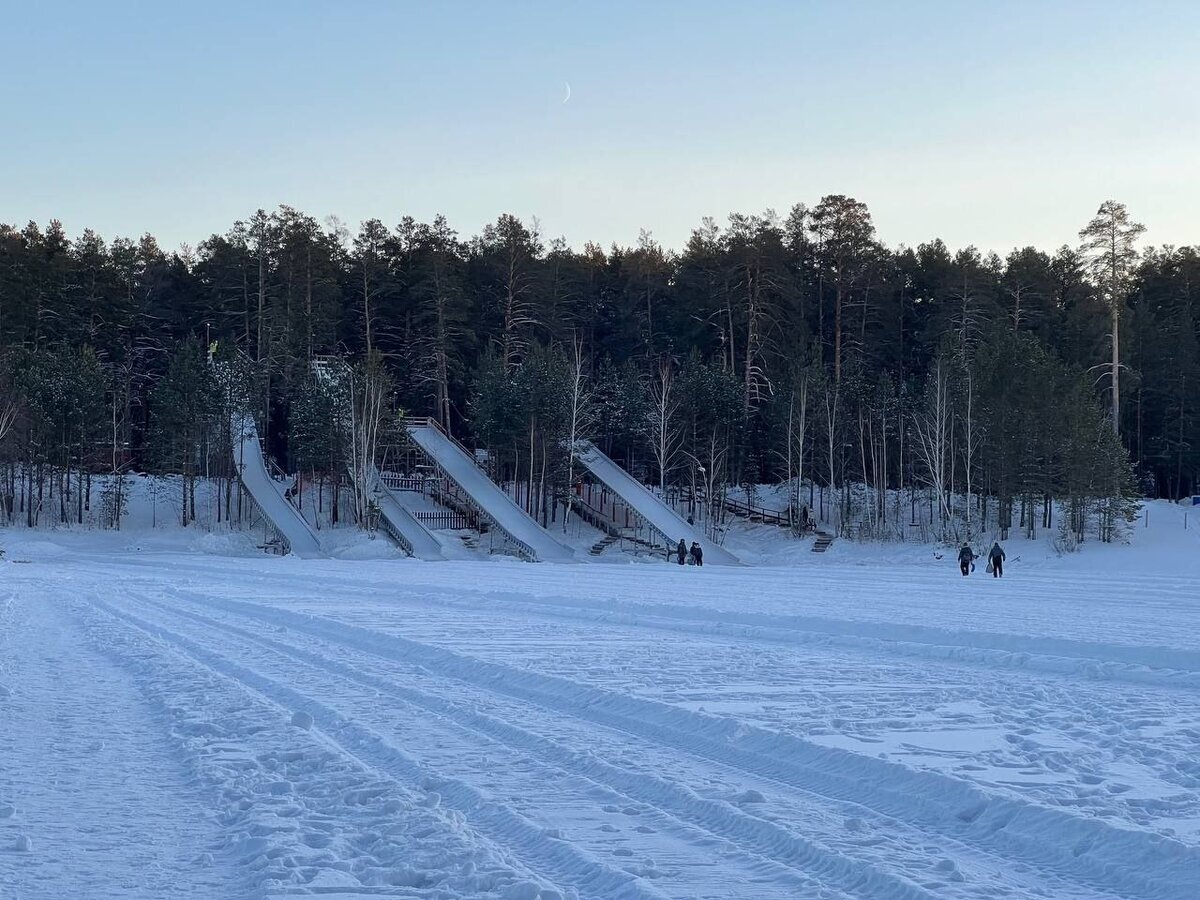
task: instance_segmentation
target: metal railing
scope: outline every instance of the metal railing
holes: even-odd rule
[[[783,527],[792,527],[791,515],[774,510],[769,510],[764,507],[755,507],[748,503],[725,497],[724,506],[727,511],[739,516]]]
[[[407,555],[411,556],[415,555],[414,549],[411,543],[391,522],[387,517],[380,515],[379,520],[379,525],[388,535]]]

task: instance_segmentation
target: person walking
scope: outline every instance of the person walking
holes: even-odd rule
[[[680,566],[685,565],[688,549],[684,539],[680,539],[676,549],[677,557],[677,561]]]
[[[961,572],[964,577],[970,575],[975,556],[971,548],[968,543],[965,543],[959,552],[958,557]]]
[[[703,566],[703,552],[698,542],[693,541],[690,551],[694,566]]]
[[[1003,576],[1003,563],[1006,557],[1005,553],[998,541],[993,544],[989,554],[989,562],[992,572],[994,578],[999,578]]]

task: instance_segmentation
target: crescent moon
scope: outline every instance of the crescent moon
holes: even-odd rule
[[[565,104],[570,100],[571,96],[571,88],[569,82],[564,82],[566,93],[562,103]]]

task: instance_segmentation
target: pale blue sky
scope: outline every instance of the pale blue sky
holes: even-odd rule
[[[425,220],[442,211],[462,234],[472,234],[503,211],[539,219],[546,236],[632,244],[643,227],[668,246],[680,247],[702,216],[787,208],[834,192],[867,201],[883,240],[893,245],[932,238],[1003,251],[1030,242],[1049,249],[1070,242],[1104,198],[1122,199],[1157,243],[1200,243],[1200,2],[930,2],[630,3],[168,2],[43,3],[0,1],[0,55],[5,85],[0,146],[0,222],[61,219],[72,234],[89,225],[108,237],[153,232],[168,247],[199,240],[260,208],[286,203],[321,218],[335,213],[353,228],[366,216],[394,224],[406,213]]]

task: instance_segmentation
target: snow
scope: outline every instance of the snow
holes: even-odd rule
[[[1009,541],[1006,577],[962,576],[929,546],[835,544],[825,555],[769,526],[735,528],[728,537],[742,560],[778,564],[697,569],[666,564],[533,565],[502,557],[432,563],[403,557],[387,541],[345,540],[340,559],[251,556],[233,533],[204,538],[185,529],[113,533],[0,532],[0,737],[0,897],[155,897],[690,898],[1081,898],[1194,900],[1200,876],[1200,531],[1181,507],[1154,503],[1127,546],[1090,545],[1061,557],[1048,539]],[[364,546],[391,548],[374,559]]]

